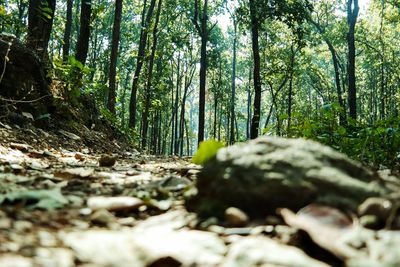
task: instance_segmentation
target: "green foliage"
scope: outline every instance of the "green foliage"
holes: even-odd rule
[[[140,134],[134,129],[133,129],[121,124],[118,118],[111,113],[106,107],[99,105],[101,106],[100,110],[101,116],[111,124],[117,131],[121,133],[125,136],[129,138],[130,142],[134,145],[139,144],[140,140]]]
[[[22,202],[29,209],[42,209],[49,210],[63,207],[68,204],[68,200],[62,195],[59,189],[55,189],[53,190],[30,190],[15,192],[11,192],[6,194],[0,195],[0,204],[9,203]]]
[[[78,77],[86,74],[90,74],[91,70],[90,68],[86,67],[72,56],[68,57],[68,62],[63,62],[62,58],[55,58],[53,62],[54,64],[54,69],[55,75],[62,83],[63,87],[65,90],[65,95],[68,100],[74,104],[76,104],[77,100],[81,93],[80,86],[83,81],[79,81]]]
[[[288,135],[295,137],[302,137],[315,140],[332,147],[346,154],[350,157],[376,167],[395,167],[400,165],[400,118],[398,117],[378,121],[372,124],[362,123],[349,120],[346,126],[339,125],[336,114],[340,111],[338,105],[334,104],[322,109],[319,117],[311,119],[298,117],[294,118],[296,124],[291,127]]]
[[[201,142],[199,147],[195,155],[192,160],[192,162],[196,164],[203,165],[208,161],[214,157],[218,151],[220,149],[224,147],[224,143],[214,140],[207,140],[209,141],[205,141]]]

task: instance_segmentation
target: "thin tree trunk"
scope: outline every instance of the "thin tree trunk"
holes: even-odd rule
[[[380,18],[381,20],[379,32],[380,34],[380,38],[381,51],[380,53],[381,57],[380,76],[381,80],[380,89],[380,119],[384,119],[385,117],[386,110],[385,91],[386,91],[385,86],[385,46],[383,38],[384,22],[384,17],[385,5],[384,1],[381,1],[381,6],[382,4],[381,10],[381,14]]]
[[[288,105],[288,115],[287,132],[289,133],[291,125],[292,115],[292,111],[293,93],[293,81],[294,69],[295,59],[295,55],[297,51],[295,51],[293,45],[291,47],[290,70],[289,84]]]
[[[235,129],[234,125],[235,119],[235,109],[236,89],[236,60],[237,40],[237,24],[236,19],[233,19],[234,29],[233,50],[232,70],[231,91],[231,107],[230,111],[231,115],[230,114],[231,119],[230,132],[230,141],[229,139],[230,144],[234,144],[235,140]]]
[[[213,130],[213,139],[216,139],[217,125],[217,116],[218,102],[218,98],[216,93],[214,96],[214,113]]]
[[[147,88],[145,92],[144,107],[144,111],[142,115],[142,148],[146,148],[147,144],[148,118],[151,103],[152,91],[152,87],[153,71],[155,55],[156,50],[158,42],[158,26],[161,12],[162,0],[159,0],[158,3],[157,10],[156,19],[152,34],[153,40],[149,62],[148,71],[147,84]]]
[[[250,137],[250,133],[251,119],[252,116],[251,111],[251,103],[252,99],[251,90],[251,81],[252,73],[250,69],[249,71],[249,78],[247,90],[247,113],[246,130],[246,137],[247,141]]]
[[[198,145],[204,140],[205,122],[205,103],[206,83],[207,61],[207,45],[209,34],[209,30],[207,26],[208,18],[207,12],[208,6],[208,0],[204,0],[200,22],[200,26],[198,23],[199,19],[199,0],[195,0],[195,14],[193,20],[195,26],[201,39],[201,46],[200,69],[200,77],[199,100],[199,118],[198,127]]]
[[[65,29],[63,39],[62,54],[63,52],[63,61],[66,62],[68,61],[69,54],[70,48],[70,44],[72,28],[72,14],[73,4],[73,0],[67,0],[67,4],[66,17]]]
[[[79,61],[80,61],[84,66],[86,61],[88,53],[89,46],[90,32],[91,8],[91,0],[82,0],[81,3],[80,27],[80,30],[76,47],[76,53],[75,58]]]
[[[358,0],[347,0],[347,19],[349,30],[347,35],[348,51],[348,91],[349,113],[350,117],[355,120],[357,119],[357,99],[356,90],[355,61],[356,57],[355,34],[355,27],[359,11]]]
[[[107,106],[110,112],[115,115],[116,91],[115,85],[116,79],[116,72],[118,52],[120,36],[120,29],[122,12],[123,0],[116,0],[115,5],[115,10],[113,28],[112,40],[111,49],[110,66],[109,73],[109,84],[108,99]]]
[[[149,8],[146,17],[145,21],[142,20],[142,27],[140,36],[139,47],[137,57],[135,73],[133,79],[131,91],[130,108],[129,127],[134,128],[136,127],[137,94],[139,79],[145,55],[145,50],[147,43],[148,28],[150,25],[151,20],[155,6],[155,0],[151,0]]]
[[[17,39],[20,39],[22,32],[25,26],[24,19],[24,18],[26,15],[26,8],[28,7],[28,3],[25,2],[25,0],[19,0],[17,1],[18,13],[18,23],[20,23],[16,26],[15,33]],[[1,5],[4,5],[4,3],[1,3]]]
[[[346,123],[346,115],[345,111],[346,109],[342,94],[341,82],[339,66],[339,60],[338,60],[336,51],[332,43],[325,35],[325,29],[321,27],[322,26],[313,20],[311,18],[310,21],[315,27],[322,36],[324,41],[326,43],[331,54],[333,66],[334,66],[335,79],[336,91],[339,105],[342,109],[339,114],[339,120],[341,125],[345,125]]]
[[[180,147],[180,156],[184,155],[183,154],[184,134],[186,125],[185,124],[185,117],[186,101],[188,93],[188,90],[191,85],[194,75],[194,71],[195,69],[192,71],[189,70],[189,78],[187,75],[185,76],[184,91],[181,105],[180,124],[180,135],[179,139]],[[187,71],[191,66],[191,65],[187,67]],[[187,128],[186,130],[186,135],[187,133]]]
[[[259,128],[261,111],[261,92],[262,90],[261,85],[260,66],[259,39],[259,23],[257,13],[257,9],[256,5],[255,0],[250,0],[251,31],[252,33],[252,48],[254,65],[253,68],[254,92],[254,96],[253,115],[251,125],[250,134],[250,138],[254,139],[258,137]]]
[[[172,148],[174,149],[170,152],[177,156],[178,144],[178,132],[179,128],[178,121],[178,117],[179,103],[181,84],[181,80],[183,76],[180,72],[181,72],[181,58],[179,53],[178,58],[177,76],[176,87],[176,91],[174,109],[174,114],[175,114],[173,123],[175,126],[172,132],[173,138],[174,141],[172,147],[171,145],[171,150]]]

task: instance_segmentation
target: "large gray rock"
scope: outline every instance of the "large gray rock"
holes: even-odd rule
[[[198,194],[187,201],[187,209],[198,212],[201,216],[213,216],[222,217],[224,210],[230,206],[238,207],[254,217],[259,217],[268,214],[275,213],[276,208],[284,207],[296,210],[314,202],[355,210],[360,203],[368,197],[386,195],[389,190],[382,186],[378,176],[358,163],[331,148],[309,140],[262,137],[255,140],[220,149],[215,158],[206,163],[198,178],[197,185]]]

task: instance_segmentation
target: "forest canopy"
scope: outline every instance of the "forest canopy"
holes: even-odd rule
[[[14,36],[32,49],[46,66],[53,85],[62,89],[65,100],[74,105],[82,105],[78,98],[84,94],[95,100],[101,114],[132,139],[136,146],[153,154],[193,155],[202,140],[214,139],[229,144],[255,138],[260,135],[310,138],[331,146],[357,159],[374,166],[395,166],[399,164],[400,152],[399,113],[400,61],[400,3],[393,0],[213,0],[29,0],[0,0],[0,31]]]

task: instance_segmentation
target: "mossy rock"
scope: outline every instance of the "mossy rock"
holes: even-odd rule
[[[189,210],[198,212],[202,216],[213,216],[222,217],[224,210],[229,207],[233,206],[243,210],[253,217],[259,217],[275,213],[277,208],[283,207],[297,210],[311,203],[321,203],[354,211],[362,201],[369,197],[386,195],[390,191],[382,185],[377,174],[365,168],[359,163],[338,152],[331,148],[312,141],[301,139],[290,139],[267,137],[261,137],[255,140],[225,148],[219,150],[215,158],[206,163],[197,180],[197,195],[187,200],[187,206]]]

